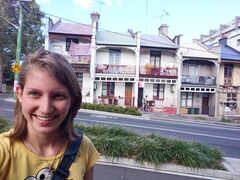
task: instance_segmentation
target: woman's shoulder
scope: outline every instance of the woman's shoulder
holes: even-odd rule
[[[12,129],[9,130],[9,131],[1,133],[0,136],[0,148],[7,149],[9,149],[10,145],[10,137],[9,136],[12,131]]]

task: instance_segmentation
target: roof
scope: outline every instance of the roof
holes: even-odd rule
[[[240,61],[240,52],[231,47],[227,45],[220,45],[221,49],[221,59],[226,60],[236,61]]]
[[[179,47],[171,41],[171,40],[164,36],[160,35],[152,35],[145,34],[141,35],[141,45],[139,46],[144,47],[148,47],[161,48],[178,49]]]
[[[182,56],[186,58],[187,57],[196,58],[213,59],[218,59],[218,58],[217,54],[215,54],[209,51],[208,48],[201,44],[195,41],[191,42],[193,43],[185,43],[181,44],[180,51],[182,54]]]
[[[93,26],[84,24],[76,23],[65,23],[60,20],[58,21],[57,21],[49,31],[49,33],[65,34],[74,35],[84,35],[91,36],[92,34],[92,27]]]
[[[117,45],[122,46],[120,45],[127,46],[136,46],[136,42],[129,33],[121,33],[106,31],[97,31],[96,36],[96,44],[107,45]]]

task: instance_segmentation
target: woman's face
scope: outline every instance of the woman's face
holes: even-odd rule
[[[22,111],[25,118],[27,122],[28,132],[29,135],[33,134],[40,135],[46,135],[54,133],[58,133],[59,127],[66,117],[68,113],[70,107],[71,101],[71,97],[69,91],[66,86],[63,85],[56,80],[51,74],[44,70],[40,70],[34,67],[27,75],[25,85],[23,89],[18,85],[16,90],[17,94],[17,97],[22,107]]]

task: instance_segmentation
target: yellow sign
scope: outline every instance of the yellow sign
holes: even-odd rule
[[[19,73],[20,71],[20,64],[16,63],[12,65],[11,70],[11,71],[15,73]]]

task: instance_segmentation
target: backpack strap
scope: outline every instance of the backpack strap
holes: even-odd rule
[[[80,137],[76,140],[68,144],[67,148],[65,152],[62,160],[55,171],[54,171],[51,179],[54,180],[66,180],[69,174],[69,169],[71,165],[74,161],[76,157],[76,155],[80,147],[83,136],[83,134],[84,133],[80,132]]]

